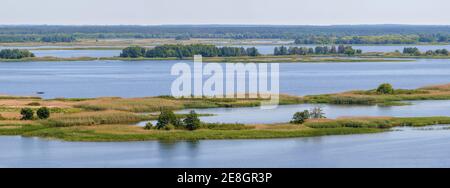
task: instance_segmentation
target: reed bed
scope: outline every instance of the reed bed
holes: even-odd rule
[[[137,115],[133,113],[117,111],[100,111],[98,112],[84,112],[78,113],[57,115],[52,117],[49,119],[42,122],[45,125],[53,127],[58,127],[79,126],[87,126],[107,124],[123,124],[134,123],[148,119],[148,117],[141,115]]]

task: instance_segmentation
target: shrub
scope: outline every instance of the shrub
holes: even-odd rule
[[[296,112],[293,117],[291,123],[296,124],[303,124],[306,120],[310,118],[310,114],[308,110],[306,110],[302,112]]]
[[[0,113],[0,120],[5,120],[5,119]]]
[[[34,115],[34,111],[30,108],[25,108],[21,109],[21,112],[20,112],[22,116],[21,119],[22,120],[32,120]]]
[[[42,107],[37,110],[37,115],[39,119],[48,119],[50,116],[50,110],[46,107]]]
[[[165,126],[164,129],[165,130],[169,131],[167,130],[171,130],[175,129],[175,126],[171,124],[169,124]]]
[[[153,128],[153,124],[150,122],[146,123],[146,125],[144,127],[145,130],[151,130]]]
[[[165,109],[166,110],[162,110],[158,118],[156,126],[157,129],[161,129],[163,128],[169,124],[171,124],[175,126],[181,126],[181,122],[180,121],[173,112],[173,111]]]
[[[376,93],[383,94],[394,94],[394,90],[391,84],[387,83],[384,83],[382,84],[378,87],[376,91],[378,92]]]
[[[189,130],[193,130],[197,129],[200,125],[200,119],[199,119],[197,114],[196,112],[192,110],[187,116],[184,120],[184,123],[187,129]]]
[[[38,102],[32,102],[27,104],[29,106],[38,106],[42,105]]]

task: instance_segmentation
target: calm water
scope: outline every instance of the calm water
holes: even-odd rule
[[[289,167],[425,167],[450,167],[450,130],[438,126],[431,128],[423,129],[401,128],[397,131],[375,134],[286,139],[258,140],[222,140],[190,142],[175,142],[171,143],[154,141],[146,142],[100,143],[66,142],[33,138],[24,138],[16,136],[0,136],[0,148],[9,148],[7,152],[0,152],[0,167]]]
[[[450,116],[450,101],[412,101],[412,105],[402,106],[395,106],[385,107],[381,106],[347,105],[318,105],[306,104],[294,105],[278,106],[278,108],[270,110],[263,110],[258,107],[246,108],[229,108],[207,109],[196,109],[195,112],[203,114],[214,114],[214,116],[209,116],[201,117],[202,121],[206,122],[237,123],[253,124],[262,123],[270,123],[289,122],[295,112],[311,109],[316,106],[321,106],[327,118],[333,118],[355,116],[383,116],[406,117],[418,117],[441,116]],[[184,110],[177,113],[188,113],[190,110]],[[140,123],[141,127],[146,123]]]
[[[175,61],[142,61],[134,62],[112,61],[89,61],[87,62],[36,62],[14,63],[0,63],[0,94],[27,95],[34,95],[38,92],[46,92],[41,96],[46,98],[65,97],[91,97],[108,96],[131,97],[153,96],[170,94],[171,82],[177,78],[170,75],[170,70]],[[339,92],[358,89],[371,89],[376,87],[381,83],[387,82],[391,83],[397,88],[415,88],[427,85],[448,83],[450,79],[450,60],[419,60],[415,62],[357,63],[288,63],[280,64],[280,87],[281,93],[297,95],[316,94]]]
[[[31,52],[35,54],[38,57],[42,57],[49,56],[65,58],[78,57],[112,57],[119,56],[121,52],[121,50],[31,50]]]
[[[224,140],[189,142],[175,142],[171,143],[154,141],[148,142],[98,143],[68,142],[13,136],[0,136],[0,167],[450,167],[450,130],[435,127],[431,130],[404,128],[398,131],[377,134],[270,140]],[[0,94],[33,95],[39,91],[46,92],[42,96],[47,98],[64,97],[87,97],[110,96],[134,97],[170,94],[170,86],[175,77],[170,75],[170,69],[174,62],[168,61],[151,61],[133,62],[111,61],[91,61],[89,62],[48,62],[0,63]],[[386,63],[348,63],[280,64],[280,92],[298,95],[328,93],[359,89],[371,89],[384,82],[389,82],[398,88],[414,88],[426,85],[448,83],[450,79],[450,60],[419,60],[418,62]],[[410,106],[381,107],[373,106],[341,106],[329,105],[323,106],[327,117],[368,115],[373,116],[450,116],[450,101],[419,101]],[[213,113],[217,116],[201,117],[204,121],[215,122],[268,123],[289,121],[293,113],[314,107],[311,105],[280,106],[276,111],[264,111],[257,108],[225,109],[201,109],[198,113]]]

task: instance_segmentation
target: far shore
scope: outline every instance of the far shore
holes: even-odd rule
[[[369,56],[365,55],[357,56],[306,56],[290,55],[284,56],[262,55],[261,56],[251,57],[247,56],[235,57],[203,57],[204,62],[238,63],[329,63],[352,62],[411,62],[416,60],[414,59],[450,59],[450,55],[446,57],[442,56],[428,56],[424,57],[416,56]],[[0,63],[3,62],[58,62],[81,61],[95,61],[100,60],[105,61],[109,60],[126,61],[166,61],[193,60],[193,58],[183,58],[181,59],[173,57],[163,58],[147,58],[143,57],[137,58],[108,57],[75,57],[71,58],[53,57],[30,57],[32,58],[12,59],[0,59]]]

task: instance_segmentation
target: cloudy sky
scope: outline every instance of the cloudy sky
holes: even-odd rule
[[[143,25],[180,24],[239,24],[312,25],[355,24],[427,24],[450,25],[450,1],[446,0],[311,0],[37,0],[0,0],[0,25],[11,24],[42,24],[111,25],[121,24],[132,25],[136,24]]]

